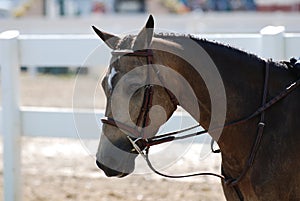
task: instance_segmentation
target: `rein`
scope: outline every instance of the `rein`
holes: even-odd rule
[[[166,133],[149,138],[143,138],[143,128],[141,132],[135,127],[129,126],[110,117],[108,117],[101,119],[102,123],[116,127],[136,137],[130,137],[128,134],[127,137],[133,147],[132,151],[141,155],[146,161],[150,169],[157,174],[164,177],[173,178],[181,178],[206,175],[218,177],[222,179],[226,185],[233,186],[237,193],[241,201],[243,197],[236,186],[244,177],[254,162],[262,138],[265,125],[265,111],[278,102],[300,86],[300,78],[288,86],[277,95],[268,101],[267,100],[269,73],[269,66],[271,61],[267,61],[265,67],[265,71],[263,91],[262,102],[260,107],[250,115],[232,122],[226,123],[225,125],[208,130],[204,130],[179,136],[177,135],[192,130],[200,126],[200,124],[180,130]],[[151,146],[201,135],[206,133],[213,132],[244,123],[252,119],[260,114],[260,119],[257,128],[257,134],[247,161],[244,168],[241,173],[237,178],[233,178],[218,174],[205,172],[185,175],[168,175],[160,172],[154,168],[149,159],[149,151]],[[148,113],[152,105],[152,101],[154,92],[151,85],[146,85],[145,87],[144,98],[141,110],[137,120],[137,126],[142,124],[142,128],[146,127],[149,122],[149,117]],[[147,64],[151,66],[155,71],[155,66],[153,65],[153,51],[150,49],[134,51],[129,50],[113,51],[112,54],[130,56],[147,57]],[[175,107],[179,104],[175,97],[169,90],[165,88],[165,89]],[[155,72],[164,87],[165,85],[162,79],[161,79],[158,71]],[[149,75],[149,68],[148,73]]]

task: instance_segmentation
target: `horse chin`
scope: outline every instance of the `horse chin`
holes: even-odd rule
[[[118,178],[122,178],[128,176],[130,174],[126,173],[123,173],[117,176]]]
[[[104,172],[107,177],[116,177],[121,178],[126,176],[132,173],[134,169],[135,168],[128,168],[128,167],[121,170],[123,171],[116,170],[106,166],[107,165],[105,165],[101,163],[97,160],[96,159],[96,163],[99,168]]]

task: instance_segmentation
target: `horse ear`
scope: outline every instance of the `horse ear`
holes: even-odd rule
[[[152,15],[150,15],[145,26],[143,28],[138,34],[135,41],[133,46],[133,50],[137,50],[146,49],[151,45],[154,29],[154,20]]]
[[[120,38],[119,37],[112,34],[111,34],[101,31],[94,26],[92,26],[92,27],[95,32],[106,44],[106,45],[112,49],[116,49],[117,46],[120,40]]]

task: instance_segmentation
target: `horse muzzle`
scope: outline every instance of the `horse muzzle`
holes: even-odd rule
[[[130,173],[126,173],[120,172],[116,170],[110,168],[101,163],[97,160],[96,159],[96,164],[100,169],[104,171],[105,175],[108,177],[117,177],[121,178],[126,176]]]

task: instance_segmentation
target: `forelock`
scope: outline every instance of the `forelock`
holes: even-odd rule
[[[120,39],[119,45],[118,43],[117,49],[121,49],[119,50],[126,49],[132,49],[134,38],[135,38],[134,35],[127,35],[123,37],[121,41]]]

